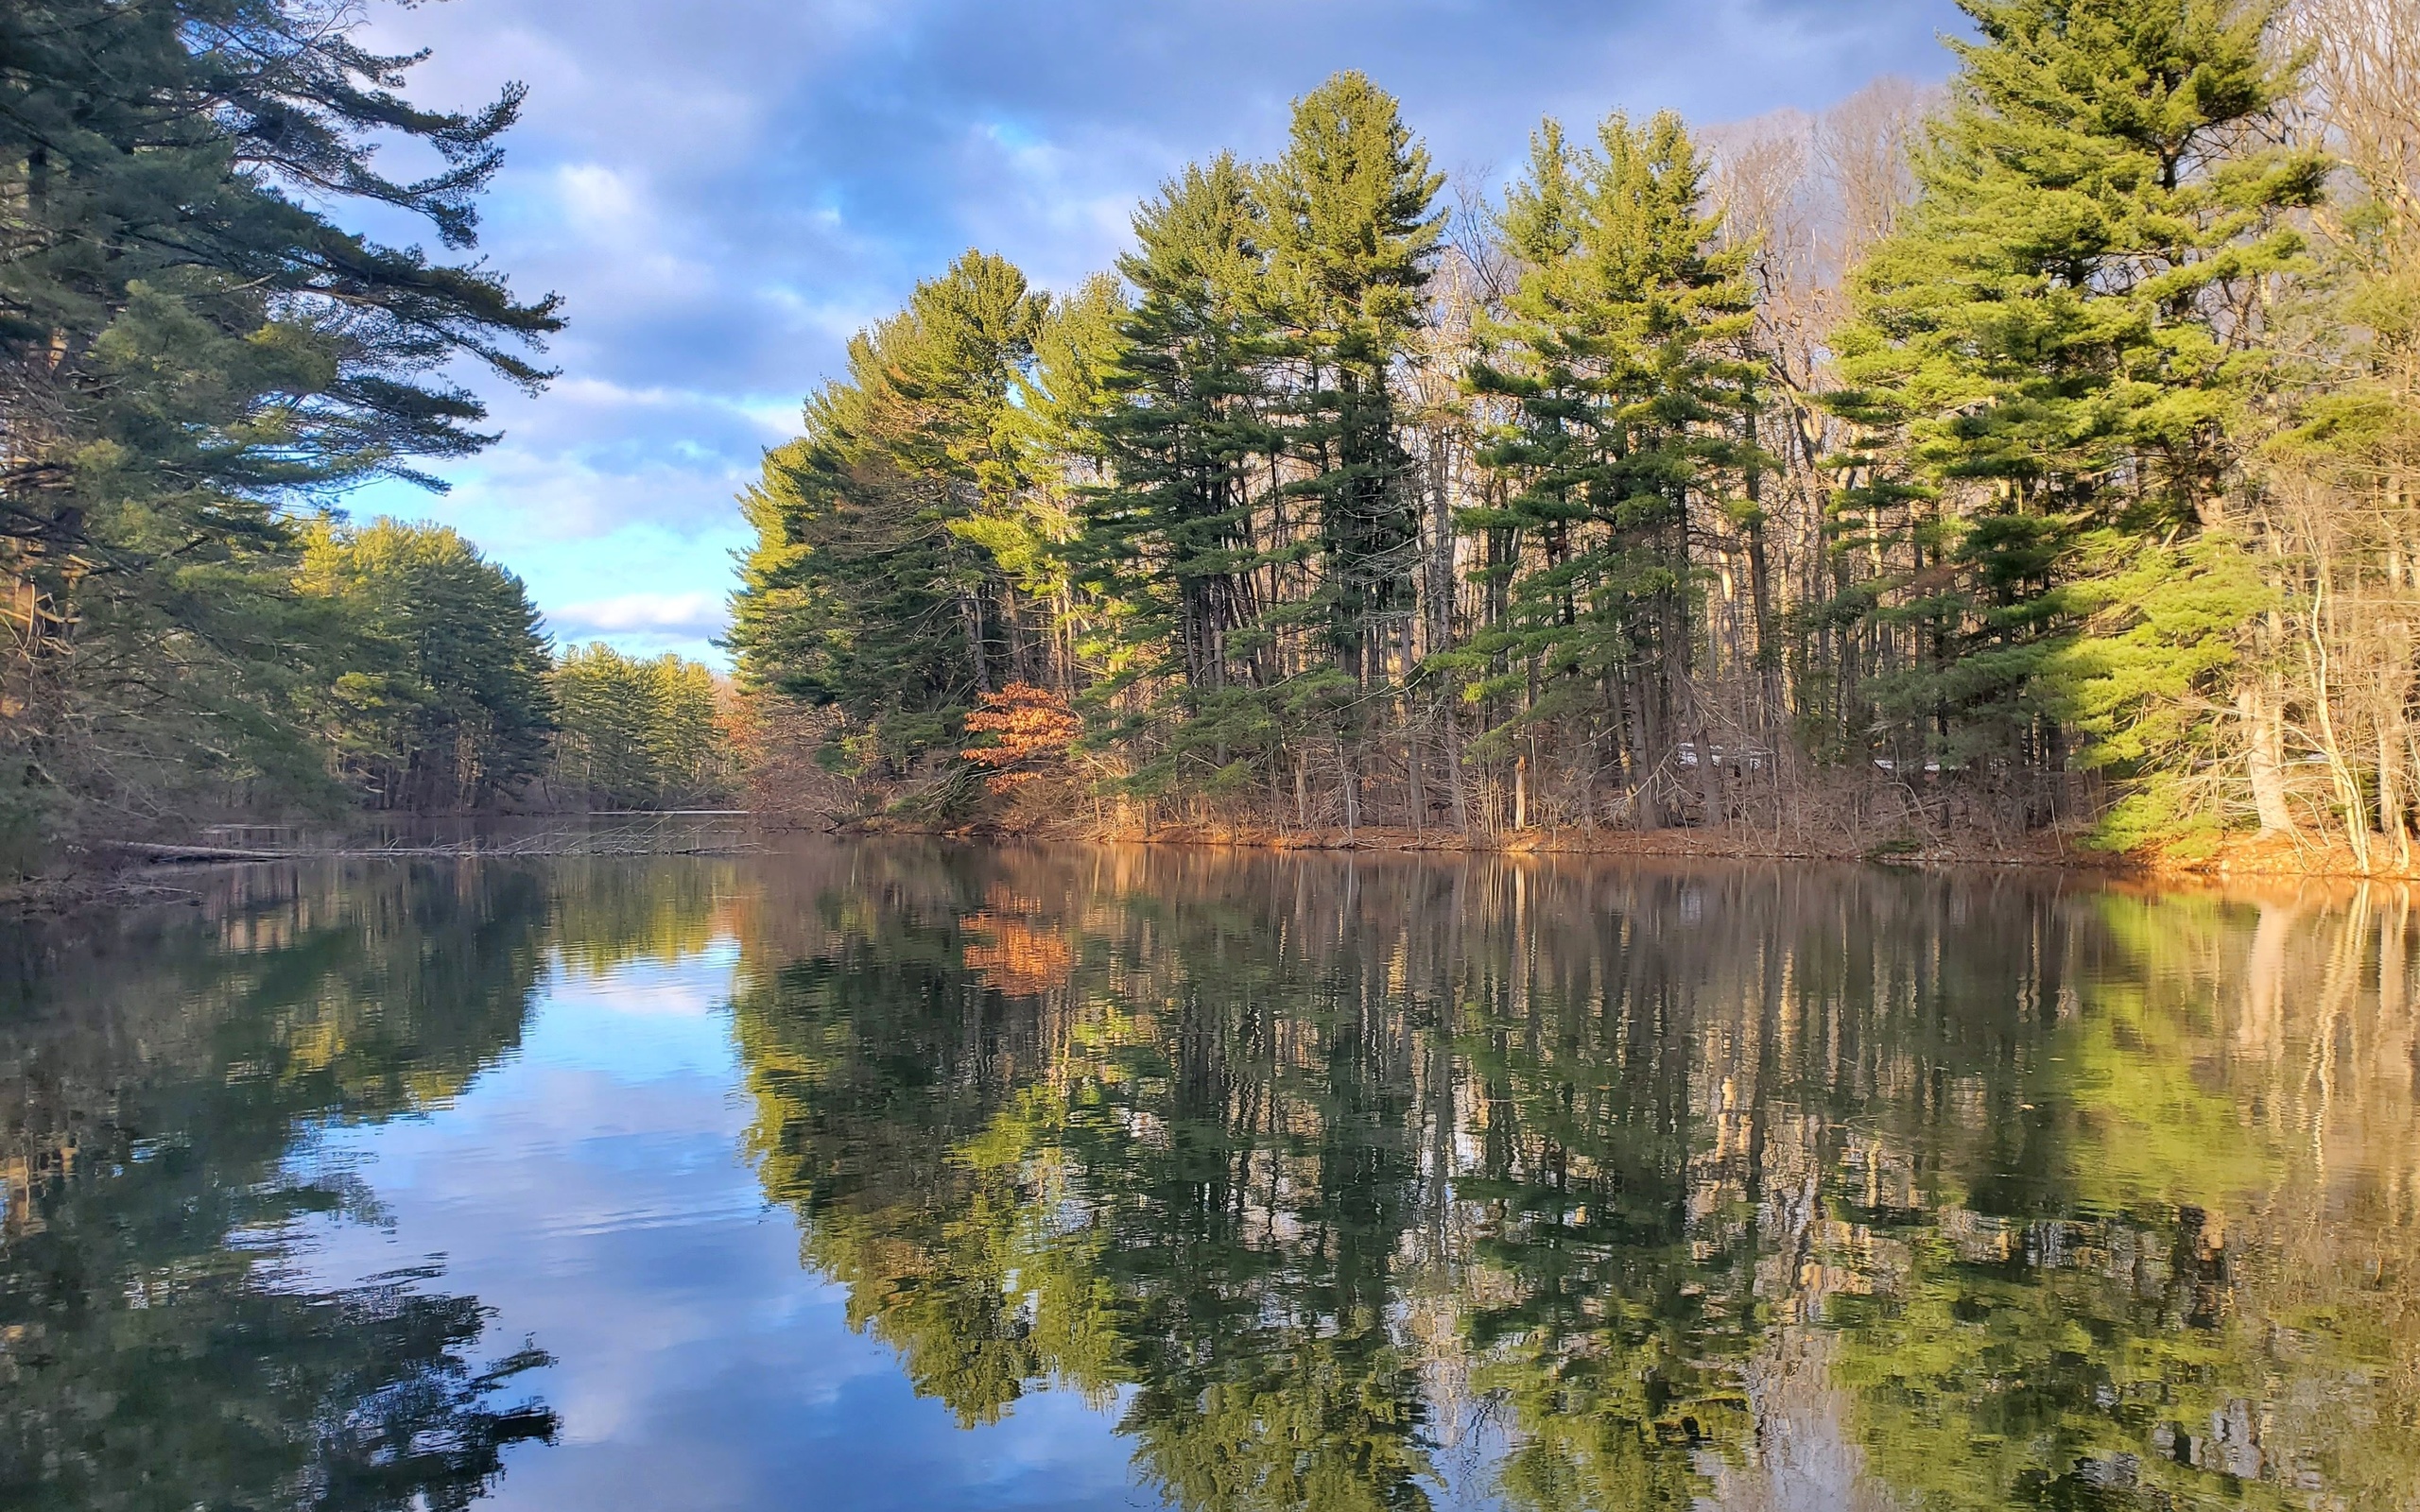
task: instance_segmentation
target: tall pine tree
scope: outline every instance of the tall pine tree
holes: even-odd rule
[[[1120,259],[1119,270],[1138,295],[1122,327],[1118,360],[1105,380],[1111,402],[1096,422],[1111,481],[1088,500],[1080,549],[1091,573],[1129,611],[1126,627],[1135,641],[1171,653],[1133,662],[1132,674],[1178,673],[1191,743],[1216,749],[1266,739],[1266,708],[1253,694],[1271,681],[1271,638],[1252,574],[1265,547],[1254,539],[1254,509],[1283,439],[1273,419],[1267,364],[1271,351],[1261,220],[1248,171],[1225,153],[1207,165],[1191,166],[1135,215],[1136,251]]]
[[[1865,458],[1880,484],[1848,502],[1915,546],[1902,613],[1916,620],[1924,659],[1885,689],[1886,712],[1922,730],[1936,762],[1992,773],[2059,771],[2078,732],[2100,743],[2088,756],[2148,771],[2212,734],[2189,711],[2224,689],[2235,630],[2257,600],[2223,529],[2242,444],[2242,415],[2269,371],[2267,316],[2278,281],[2303,266],[2304,246],[2289,216],[2322,195],[2326,167],[2315,152],[2277,145],[2294,77],[2271,36],[2275,0],[1962,0],[1982,39],[1954,43],[1963,63],[1951,106],[1915,159],[1920,196],[1896,234],[1877,246],[1855,284],[1856,318],[1837,338],[1846,387],[1834,407],[1869,431]],[[2028,818],[2048,816],[2031,791],[2014,796]]]
[[[1512,418],[1483,456],[1517,485],[1501,507],[1471,513],[1472,527],[1517,529],[1532,545],[1534,565],[1513,580],[1507,617],[1474,648],[1510,664],[1482,693],[1536,689],[1520,723],[1565,722],[1588,747],[1624,751],[1639,816],[1651,825],[1668,812],[1684,732],[1695,738],[1701,778],[1713,772],[1691,677],[1696,624],[1690,532],[1713,530],[1738,507],[1739,475],[1752,463],[1737,419],[1753,402],[1756,369],[1738,354],[1753,315],[1744,248],[1717,250],[1719,217],[1703,209],[1705,165],[1678,118],[1665,113],[1640,129],[1617,114],[1601,125],[1596,149],[1572,147],[1551,121],[1536,136],[1528,175],[1508,196],[1501,230],[1527,268],[1489,334],[1500,355],[1473,369],[1471,387],[1511,403]]]
[[[918,284],[906,308],[851,342],[848,377],[829,383],[806,406],[806,435],[768,455],[764,479],[742,502],[759,534],[735,608],[733,645],[784,693],[885,723],[895,757],[956,738],[955,718],[979,694],[1034,675],[1047,631],[1020,595],[1014,569],[1034,550],[1019,398],[1050,302],[1004,259],[970,250],[942,276]]]
[[[1354,773],[1347,779],[1348,824],[1359,807],[1358,726],[1366,713],[1365,693],[1389,679],[1397,653],[1409,654],[1418,553],[1419,511],[1410,458],[1402,442],[1392,372],[1421,316],[1445,217],[1431,206],[1444,180],[1401,118],[1397,101],[1357,72],[1344,72],[1295,102],[1288,148],[1263,177],[1276,307],[1294,367],[1289,450],[1306,474],[1291,490],[1315,501],[1320,523],[1319,565]]]

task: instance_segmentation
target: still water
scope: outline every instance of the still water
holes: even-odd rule
[[[2165,894],[2018,875],[1279,856],[1175,850],[981,850],[886,843],[762,857],[255,868],[197,878],[198,902],[0,932],[0,1505],[48,1508],[2420,1508],[2420,919],[2408,894],[2349,887]]]

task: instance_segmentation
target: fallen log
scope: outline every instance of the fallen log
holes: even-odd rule
[[[248,850],[217,847],[181,845],[143,841],[104,841],[99,843],[109,848],[131,852],[152,862],[253,862],[293,859],[299,851]]]
[[[100,845],[132,854],[150,864],[251,863],[304,860],[406,859],[503,860],[580,857],[727,856],[766,853],[765,846],[747,842],[677,847],[641,844],[600,845],[575,839],[559,839],[541,844],[482,845],[475,842],[453,846],[280,849],[258,850],[134,841],[101,841]]]

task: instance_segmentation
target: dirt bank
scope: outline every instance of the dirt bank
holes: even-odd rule
[[[2217,881],[2232,878],[2343,878],[2398,882],[2420,881],[2420,855],[2408,865],[2381,837],[2365,868],[2342,841],[2331,846],[2311,837],[2233,837],[2187,850],[2112,852],[2088,848],[2074,834],[2044,831],[2017,839],[1979,834],[1956,838],[1829,835],[1781,836],[1738,826],[1720,830],[1536,830],[1498,834],[1466,834],[1444,827],[1421,830],[1364,827],[1354,831],[1177,822],[1113,828],[1050,821],[997,822],[951,827],[881,818],[841,823],[841,833],[936,835],[974,841],[1058,840],[1305,850],[1568,855],[1847,862],[1914,865],[2047,867],[2115,877]]]

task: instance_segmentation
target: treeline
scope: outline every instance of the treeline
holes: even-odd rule
[[[734,639],[752,686],[829,710],[826,766],[987,802],[952,753],[994,746],[964,722],[1055,699],[1085,721],[1054,767],[1180,816],[1323,826],[2023,829],[2092,823],[2107,844],[2252,825],[2408,858],[2420,753],[2412,715],[2413,455],[2420,438],[2420,13],[2410,0],[1972,0],[1956,78],[1938,97],[1885,80],[1826,113],[1696,133],[1673,115],[1537,130],[1526,168],[1496,196],[1452,196],[1391,96],[1350,73],[1297,100],[1285,151],[1266,164],[1221,155],[1175,176],[1135,215],[1133,250],[1073,293],[1043,293],[1001,258],[971,251],[859,338],[744,503],[757,529]]]
[[[205,813],[357,799],[387,808],[475,807],[520,789],[556,765],[554,673],[521,585],[448,533],[384,525],[342,529],[328,507],[347,489],[380,478],[426,482],[425,466],[486,445],[481,404],[444,375],[458,362],[524,387],[545,381],[534,351],[562,322],[556,299],[521,300],[472,252],[479,197],[522,100],[518,85],[473,112],[428,112],[402,94],[415,59],[374,55],[354,41],[354,13],[295,0],[14,0],[0,10],[0,869],[31,866],[74,833],[155,827]],[[434,232],[439,256],[342,230],[333,213],[370,205],[403,213]],[[379,144],[426,151],[433,170],[411,180],[382,176],[372,155]]]
[[[564,651],[553,673],[552,689],[559,726],[548,785],[559,797],[599,808],[654,808],[720,799],[735,791],[739,772],[726,687],[708,667],[668,653],[650,660],[635,659],[599,642]]]
[[[643,661],[598,643],[556,652],[520,580],[448,528],[379,520],[355,530],[323,521],[306,529],[296,588],[303,603],[320,602],[328,627],[320,668],[300,693],[302,730],[343,797],[374,810],[456,814],[510,805],[543,810],[654,807],[716,799],[729,791],[733,774],[722,691],[709,667],[669,654]],[[253,809],[295,799],[290,791],[254,796]]]

